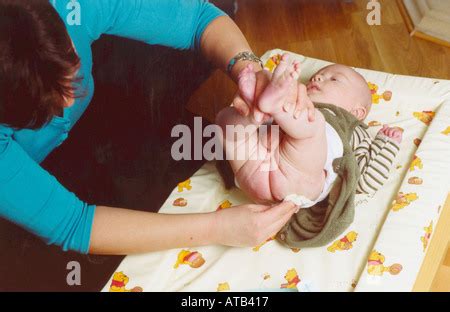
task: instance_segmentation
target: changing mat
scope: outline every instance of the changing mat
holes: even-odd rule
[[[357,69],[370,83],[373,95],[373,108],[366,121],[370,126],[369,131],[374,136],[383,124],[404,128],[404,134],[400,152],[386,184],[372,197],[357,194],[354,223],[334,242],[324,247],[298,250],[286,248],[273,239],[253,248],[235,248],[219,246],[179,249],[129,256],[125,258],[102,291],[111,291],[287,291],[410,291],[413,286],[448,192],[450,183],[450,81],[402,76],[367,70]],[[250,202],[243,193],[235,188],[227,192],[213,162],[208,163],[189,180],[179,183],[159,212],[172,214],[208,212]],[[302,64],[302,79],[307,80],[314,72],[330,63],[324,61],[293,54]],[[284,50],[271,50],[262,57],[267,69],[273,70]]]

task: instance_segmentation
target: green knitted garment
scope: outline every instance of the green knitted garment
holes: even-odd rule
[[[337,132],[343,143],[343,157],[333,160],[333,169],[338,175],[327,198],[313,206],[307,209],[302,209],[296,214],[291,219],[277,235],[277,239],[284,244],[292,248],[319,247],[327,244],[334,240],[348,228],[353,221],[355,208],[354,199],[356,191],[357,182],[360,176],[359,170],[353,150],[350,144],[352,134],[356,126],[361,126],[367,129],[367,126],[345,110],[333,105],[327,104],[315,103],[315,107],[323,114],[326,120]]]

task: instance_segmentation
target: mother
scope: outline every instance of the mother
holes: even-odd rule
[[[106,254],[129,254],[174,248],[215,244],[238,246],[256,245],[277,232],[287,221],[296,209],[292,204],[281,204],[273,208],[256,205],[245,205],[214,213],[182,215],[167,215],[94,205],[83,202],[40,166],[50,153],[65,141],[69,132],[86,110],[93,96],[94,82],[91,74],[92,66],[91,44],[103,34],[111,34],[139,40],[149,44],[158,44],[180,49],[196,49],[219,68],[229,71],[230,77],[237,82],[239,72],[252,61],[237,58],[234,66],[229,65],[231,60],[241,52],[251,50],[245,38],[229,17],[209,3],[198,0],[94,0],[78,0],[81,6],[81,25],[70,26],[66,23],[67,1],[29,0],[0,0],[0,216],[17,224],[40,237],[48,243],[81,253]],[[267,83],[267,74],[258,74],[260,85]]]

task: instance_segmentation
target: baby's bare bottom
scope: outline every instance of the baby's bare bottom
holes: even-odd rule
[[[217,122],[222,128],[224,135],[224,146],[226,154],[241,189],[253,200],[258,203],[270,203],[282,201],[285,197],[291,194],[301,195],[313,201],[318,198],[323,189],[326,175],[324,170],[327,154],[327,140],[325,130],[325,119],[317,109],[316,114],[316,121],[308,122],[307,111],[303,112],[298,119],[292,120],[288,118],[295,118],[290,114],[283,112],[273,116],[277,124],[295,123],[298,128],[295,138],[288,135],[280,129],[279,135],[274,131],[270,131],[271,127],[266,127],[270,130],[265,135],[262,126],[250,117],[243,117],[231,106],[221,111],[217,118]],[[237,136],[228,131],[226,125],[241,125],[241,130],[248,125],[245,138]],[[244,155],[243,159],[235,159],[239,156]]]

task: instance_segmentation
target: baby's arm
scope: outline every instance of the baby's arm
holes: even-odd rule
[[[355,154],[361,174],[356,191],[360,193],[372,195],[376,193],[384,184],[388,178],[390,170],[397,155],[400,149],[399,144],[401,140],[401,134],[398,140],[398,132],[392,132],[396,139],[385,134],[384,130],[392,129],[383,127],[374,139],[372,140],[365,130],[359,134],[364,137],[355,150]]]

